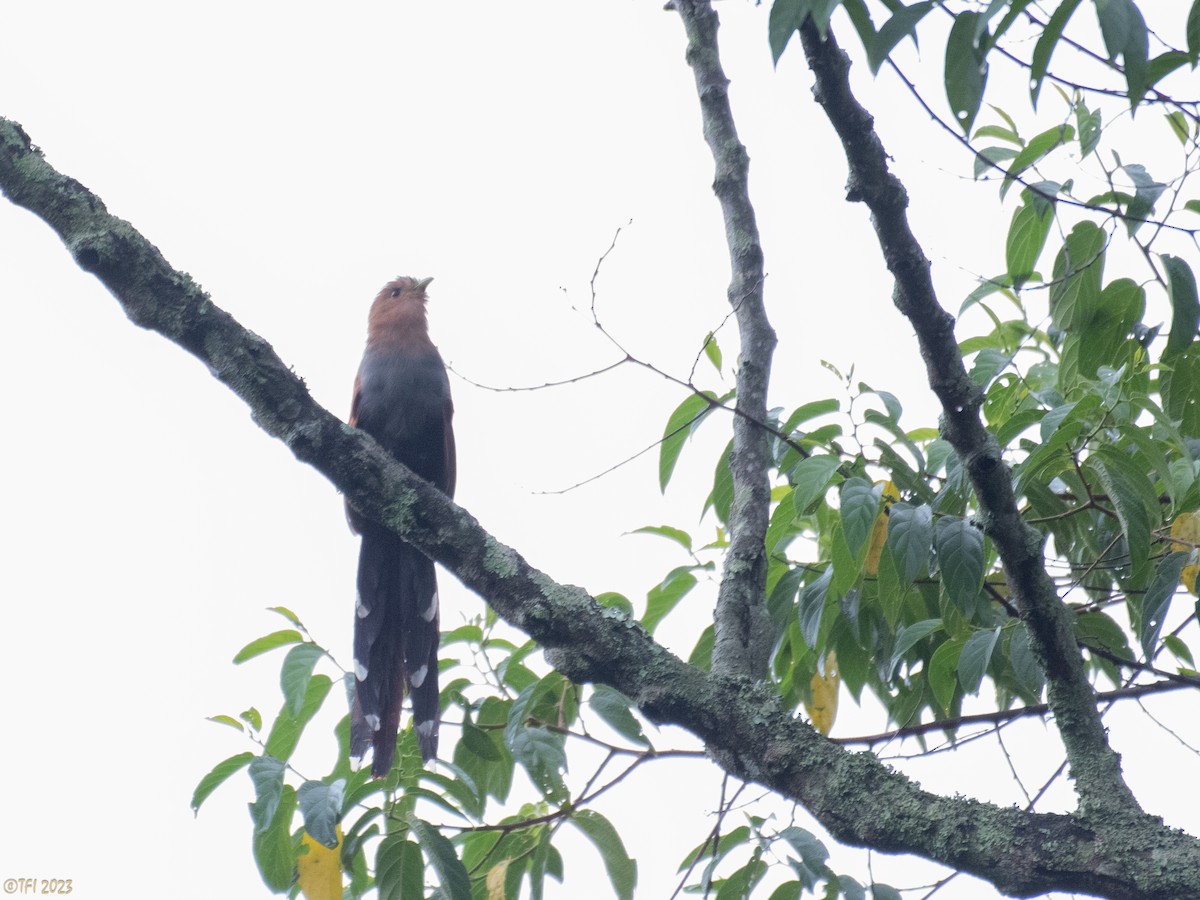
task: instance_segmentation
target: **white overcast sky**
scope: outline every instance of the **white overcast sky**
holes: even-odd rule
[[[212,300],[270,341],[325,406],[345,416],[371,297],[393,275],[434,276],[429,310],[436,343],[462,376],[501,388],[570,378],[614,361],[616,352],[591,325],[589,278],[618,227],[624,230],[597,278],[597,309],[606,328],[637,356],[685,378],[706,332],[722,325],[729,264],[680,23],[657,2],[529,3],[68,3],[7,5],[0,68],[0,113],[22,123],[53,164],[93,190],[211,293]],[[284,623],[263,609],[280,603],[297,611],[320,641],[348,656],[356,549],[333,489],[252,424],[245,406],[174,345],[132,326],[95,279],[78,271],[49,228],[25,212],[0,202],[0,289],[5,301],[0,377],[6,407],[0,588],[4,816],[0,816],[0,877],[72,878],[78,898],[266,897],[250,857],[249,779],[235,776],[193,820],[188,804],[194,784],[215,762],[249,747],[206,715],[278,709],[278,656],[231,666],[237,648]],[[652,373],[634,369],[535,393],[492,393],[454,378],[461,504],[556,579],[643,600],[646,590],[684,557],[668,543],[624,533],[665,522],[711,537],[696,520],[728,423],[714,419],[684,455],[674,488],[659,496],[654,453],[578,490],[553,495],[651,444],[684,394]],[[841,393],[822,358],[902,397],[909,427],[934,423],[912,332],[896,311],[864,209],[843,203],[844,160],[817,106],[797,47],[773,70],[765,36],[768,6],[727,0],[721,38],[766,253],[768,309],[780,337],[771,399],[785,407]],[[854,75],[913,198],[912,217],[948,307],[955,310],[977,275],[1001,271],[1008,208],[970,178],[970,159],[920,113],[891,77],[874,82],[859,64]],[[669,895],[679,858],[709,830],[719,782],[709,765],[642,770],[599,807],[617,822],[641,868],[640,897]],[[1197,827],[1194,801],[1167,772],[1196,761],[1155,730],[1149,742],[1131,737],[1143,719],[1114,735],[1148,807],[1175,825]],[[909,770],[931,788],[1012,803],[1021,799],[993,742],[966,759],[942,755]],[[1035,785],[1060,761],[1053,730],[1028,722],[1009,741]],[[608,896],[590,848],[569,853],[565,897]],[[481,602],[443,575],[444,626],[478,614]],[[713,592],[710,585],[680,610],[677,651],[687,654]],[[875,854],[874,876],[904,888],[939,876]],[[883,730],[880,711],[845,709],[835,734]],[[333,743],[314,727],[307,750],[314,778],[326,772]],[[964,878],[939,897],[987,897],[982,885]],[[864,855],[838,854],[840,869],[867,878]],[[731,359],[737,342],[727,327],[717,334]],[[936,85],[940,47],[923,60]]]

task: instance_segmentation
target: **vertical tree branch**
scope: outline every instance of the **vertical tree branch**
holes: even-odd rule
[[[675,0],[673,5],[682,18],[688,40],[686,59],[692,70],[701,107],[704,136],[717,166],[713,188],[722,207],[732,274],[727,296],[735,312],[741,342],[737,378],[737,410],[743,414],[735,417],[731,459],[733,498],[729,521],[731,536],[714,616],[715,636],[712,671],[758,679],[765,675],[772,642],[765,600],[767,564],[765,543],[770,497],[768,432],[758,424],[767,421],[767,391],[776,336],[768,321],[763,300],[763,254],[748,188],[749,157],[737,134],[717,42],[718,17],[707,0]]]
[[[823,41],[810,19],[800,29],[803,48],[816,81],[814,93],[842,142],[849,165],[847,200],[866,203],[887,265],[894,278],[893,302],[915,327],[930,384],[942,406],[941,430],[967,470],[976,494],[982,528],[993,541],[1048,680],[1048,700],[1065,745],[1083,813],[1128,814],[1141,812],[1121,773],[1119,756],[1109,746],[1076,642],[1069,613],[1059,600],[1042,558],[1043,535],[1022,520],[1017,509],[1010,474],[994,438],[983,426],[979,414],[984,392],[968,377],[954,334],[954,319],[939,305],[930,274],[930,264],[906,221],[907,194],[901,182],[887,170],[887,157],[870,116],[850,91],[849,61],[829,32]]]

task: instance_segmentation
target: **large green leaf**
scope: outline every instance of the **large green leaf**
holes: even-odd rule
[[[1140,580],[1149,564],[1150,531],[1154,521],[1151,517],[1151,508],[1157,513],[1157,501],[1151,481],[1126,454],[1108,447],[1101,447],[1086,460],[1085,469],[1093,473],[1098,480],[1117,516],[1128,547],[1130,567],[1134,578]]]
[[[791,499],[796,515],[804,515],[810,506],[819,498],[823,496],[831,481],[841,464],[841,460],[837,456],[827,455],[814,455],[802,460],[793,468],[790,478],[794,488]]]
[[[302,643],[292,648],[288,653],[281,668],[281,687],[288,710],[294,715],[299,714],[303,706],[307,689],[316,663],[323,653],[320,647],[312,643]]]
[[[207,774],[202,778],[194,791],[191,802],[191,807],[197,814],[201,805],[213,791],[233,774],[250,764],[256,757],[253,752],[246,751],[221,761]]]
[[[1051,56],[1062,35],[1068,21],[1080,4],[1081,0],[1063,0],[1049,19],[1038,40],[1033,53],[1031,64],[1031,101],[1036,108],[1041,86],[1046,74]]]
[[[1055,326],[1064,331],[1079,330],[1088,327],[1095,315],[1099,301],[1104,262],[1104,251],[1107,240],[1107,234],[1092,222],[1084,221],[1075,225],[1055,261],[1050,292],[1050,310]]]
[[[1168,554],[1161,559],[1143,597],[1138,631],[1144,655],[1147,660],[1153,659],[1158,643],[1158,639],[1170,604],[1180,583],[1180,577],[1191,556],[1190,552],[1177,551]]]
[[[1130,104],[1135,107],[1145,95],[1146,84],[1149,35],[1142,15],[1133,0],[1094,0],[1103,37],[1110,60],[1115,61],[1119,54],[1122,58]]]
[[[840,501],[841,519],[846,542],[852,557],[856,557],[870,534],[880,509],[882,493],[882,486],[873,484],[864,478],[854,477],[844,482],[840,491]]]
[[[1163,255],[1162,263],[1168,277],[1169,294],[1173,311],[1172,322],[1166,347],[1163,352],[1164,361],[1179,354],[1195,341],[1200,323],[1200,300],[1198,300],[1196,280],[1190,266],[1184,259],[1169,255]]]
[[[919,641],[943,627],[942,619],[928,619],[903,627],[897,632],[896,639],[888,671],[888,678],[890,679],[900,661]]]
[[[965,693],[974,694],[978,692],[999,638],[1001,630],[999,626],[993,628],[977,631],[968,638],[963,647],[958,660],[958,679]]]
[[[341,778],[329,784],[319,781],[308,781],[301,785],[297,793],[299,808],[304,821],[305,829],[312,838],[330,848],[335,848],[338,842],[336,826],[341,817],[343,796],[346,782]]]
[[[957,670],[959,659],[965,643],[961,640],[949,640],[940,645],[932,655],[927,673],[927,679],[932,693],[942,710],[949,711],[958,685]]]
[[[1025,191],[1025,201],[1014,213],[1008,233],[1006,244],[1006,260],[1007,270],[1014,287],[1018,290],[1033,275],[1039,257],[1043,249],[1054,217],[1052,208],[1034,202],[1029,195],[1030,191]]]
[[[982,533],[963,518],[955,516],[942,516],[936,520],[934,528],[934,545],[944,588],[951,601],[968,616],[974,612],[984,572],[984,542]]]
[[[628,855],[618,832],[604,816],[592,810],[578,810],[567,820],[582,832],[596,847],[600,854],[614,891],[620,900],[632,900],[637,882],[637,863]]]
[[[297,631],[288,629],[274,632],[252,641],[241,649],[234,657],[233,662],[240,663],[273,649],[282,646],[303,641],[303,636]]]
[[[672,570],[660,584],[650,590],[647,597],[647,607],[641,621],[647,632],[652,634],[658,623],[675,608],[680,601],[697,583],[697,577],[692,574],[693,566],[683,566]]]
[[[589,706],[611,727],[628,740],[646,746],[650,744],[640,724],[631,711],[632,701],[622,693],[606,685],[597,684],[593,686]]]
[[[410,813],[407,821],[412,834],[416,839],[427,861],[437,876],[444,896],[449,900],[471,900],[470,878],[462,862],[458,857],[451,842],[438,831],[435,827]]]
[[[416,843],[408,839],[407,833],[397,833],[386,836],[380,844],[376,853],[376,880],[380,900],[404,900],[408,898],[424,896],[424,865],[420,849]]]
[[[286,892],[291,886],[294,878],[294,860],[291,836],[291,824],[297,803],[295,790],[289,786],[284,787],[273,817],[266,827],[255,832],[252,845],[253,855],[264,883],[276,893]]]
[[[665,491],[685,442],[694,430],[712,410],[714,406],[723,402],[725,398],[719,398],[711,391],[687,396],[672,413],[668,420],[660,446],[659,477],[661,490]]]
[[[989,44],[986,29],[986,20],[983,14],[972,12],[959,12],[956,17],[947,40],[944,71],[944,84],[948,101],[955,119],[965,134],[969,134],[980,106],[986,85],[988,70],[986,59],[986,48]]]
[[[868,64],[872,74],[876,74],[893,49],[907,36],[912,35],[916,41],[915,32],[917,24],[936,4],[928,0],[905,6],[898,3],[893,7],[893,14],[889,20],[880,27],[871,44],[867,46]]]
[[[1036,136],[1018,153],[1009,166],[1000,190],[1000,195],[1002,199],[1017,177],[1046,157],[1051,152],[1074,138],[1074,128],[1066,123],[1052,127]]]
[[[300,735],[305,727],[322,705],[332,686],[331,680],[323,674],[317,674],[309,680],[300,712],[294,715],[290,710],[290,703],[285,703],[272,726],[265,745],[266,753],[284,761],[288,760],[298,744]]]
[[[912,506],[903,502],[897,502],[891,507],[888,522],[887,544],[903,581],[910,584],[927,568],[932,547],[933,529],[932,510],[928,505]]]

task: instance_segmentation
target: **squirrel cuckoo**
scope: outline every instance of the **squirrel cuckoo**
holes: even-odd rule
[[[402,702],[407,688],[413,706],[413,721],[423,759],[427,762],[437,755],[439,694],[438,682],[439,602],[433,561],[383,527],[346,506],[351,529],[362,537],[358,569],[354,649],[356,688],[351,714],[351,754],[361,760],[368,746],[373,745],[372,775],[381,778],[389,772],[394,757]],[[365,353],[356,377],[349,423],[369,433],[402,464],[452,497],[456,478],[455,445],[451,422],[453,410],[446,368],[429,335],[426,311],[426,289],[433,278],[396,277],[379,292],[370,309]]]

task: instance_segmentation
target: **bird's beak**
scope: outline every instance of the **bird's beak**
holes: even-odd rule
[[[433,280],[433,277],[428,277],[419,281],[417,285],[418,289],[424,291]]]

